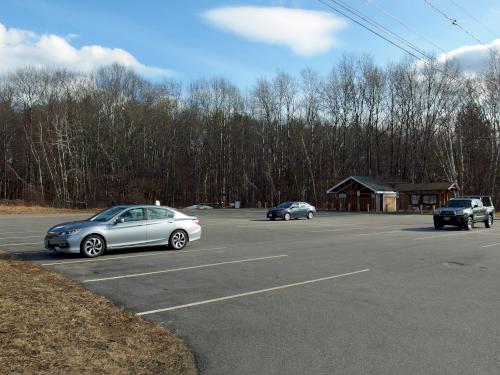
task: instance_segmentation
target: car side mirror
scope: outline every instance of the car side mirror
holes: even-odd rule
[[[478,206],[478,204],[473,204],[473,208],[477,208]]]
[[[115,224],[122,223],[126,222],[125,221],[125,219],[123,218],[118,218],[115,222]]]

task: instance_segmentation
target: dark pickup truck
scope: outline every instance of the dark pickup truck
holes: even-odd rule
[[[435,210],[433,218],[435,229],[441,229],[446,225],[450,225],[463,227],[467,230],[471,230],[476,222],[483,222],[487,228],[490,228],[493,224],[495,217],[495,210],[490,197],[480,196],[469,196],[471,197],[453,198],[448,201],[444,207]]]

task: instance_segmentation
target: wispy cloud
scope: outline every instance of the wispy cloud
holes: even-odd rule
[[[480,44],[474,45],[468,45],[460,47],[445,53],[440,54],[437,58],[438,63],[444,64],[449,61],[456,61],[465,72],[471,74],[479,73],[487,68],[489,61],[490,54],[493,52],[500,54],[500,39],[496,39],[485,45]]]
[[[149,77],[165,77],[174,75],[173,71],[141,64],[131,53],[119,48],[110,48],[97,45],[88,45],[77,48],[70,43],[77,36],[73,34],[64,37],[53,34],[38,34],[28,30],[9,28],[0,23],[0,73],[6,73],[25,66],[60,68],[82,72],[88,72],[105,65],[119,63]]]
[[[239,6],[235,7],[224,7],[208,10],[202,14],[204,18],[217,27],[237,34],[254,41],[287,46],[295,53],[302,56],[309,56],[327,51],[336,45],[335,33],[346,26],[345,21],[326,12],[278,7],[262,7]]]

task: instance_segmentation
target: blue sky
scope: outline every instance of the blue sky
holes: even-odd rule
[[[303,68],[311,68],[324,75],[344,53],[369,54],[380,64],[401,59],[405,53],[337,14],[316,0],[275,1],[271,0],[182,0],[147,1],[89,0],[85,1],[49,0],[1,0],[0,5],[0,72],[11,70],[34,59],[34,63],[57,64],[82,70],[89,69],[96,64],[122,58],[141,73],[156,79],[171,77],[187,82],[199,78],[222,76],[244,88],[252,86],[259,77],[271,77],[278,69],[297,75]],[[434,10],[423,0],[344,0],[351,6],[379,22],[427,51],[435,48],[374,7],[382,8],[446,51],[457,50],[455,56],[465,56],[465,61],[484,47]],[[500,48],[500,39],[496,45],[493,40],[500,37],[500,2],[491,0],[428,0],[456,20],[462,27],[493,48]],[[473,15],[481,24],[462,11],[459,6]],[[102,49],[80,49],[86,46],[100,46]],[[456,50],[468,45],[477,49]],[[1,24],[6,42],[2,45]]]

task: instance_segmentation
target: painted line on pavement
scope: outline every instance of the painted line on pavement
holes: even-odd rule
[[[147,311],[142,312],[135,314],[139,316],[154,314],[157,313],[170,311],[201,305],[217,302],[259,294],[303,285],[315,283],[328,280],[352,275],[370,271],[370,269],[364,269],[362,270],[331,276],[284,285],[270,288],[262,289],[244,293],[237,294],[229,296],[218,298],[202,301],[181,305],[170,307]]]
[[[486,229],[479,230],[467,231],[460,231],[462,232],[457,231],[452,233],[428,236],[420,237],[412,239],[415,240],[421,240],[437,238],[446,237],[459,236],[463,235],[467,235],[482,234],[480,235],[489,234],[499,234],[498,231],[494,231]]]
[[[28,234],[39,234],[40,237],[42,237],[47,233],[42,230],[39,231],[17,232],[12,232],[0,233],[0,236],[7,235],[11,235]]]
[[[43,246],[43,243],[41,242],[36,242],[34,243],[21,243],[5,244],[0,244],[0,246],[13,246],[30,245],[39,245]]]
[[[365,227],[343,227],[345,228],[328,229],[318,230],[313,230],[308,232],[311,233],[316,233],[333,232],[340,232],[344,231],[353,230],[363,229]]]
[[[40,265],[44,266],[63,265],[68,264],[88,263],[93,262],[109,261],[119,259],[124,259],[142,257],[156,256],[165,255],[178,255],[187,253],[208,251],[225,249],[228,247],[220,247],[216,248],[202,249],[192,250],[188,250],[172,252],[173,251],[167,251],[151,254],[145,254],[126,256],[121,256],[105,257],[94,259],[82,260],[74,261],[58,262],[44,263]]]
[[[357,234],[360,236],[368,236],[381,234],[396,233],[405,233],[401,230],[393,230],[391,231],[385,231],[379,232],[365,233]]]
[[[496,246],[500,245],[500,243],[492,243],[494,244],[483,245],[482,248],[484,248]]]
[[[203,268],[213,267],[218,266],[230,264],[249,262],[262,260],[266,260],[285,257],[289,255],[275,255],[277,256],[272,256],[256,258],[244,259],[208,264],[193,266],[171,269],[150,272],[125,275],[103,278],[86,280],[82,281],[85,283],[98,282],[112,280],[128,278],[146,276],[174,272]]]
[[[0,238],[0,240],[14,239],[29,238],[39,238],[42,236],[22,236],[18,237],[6,237]]]

